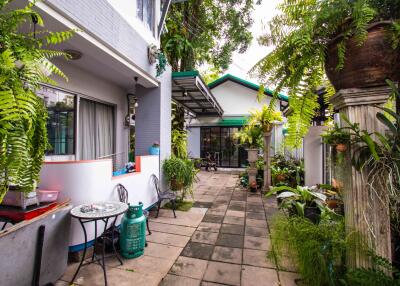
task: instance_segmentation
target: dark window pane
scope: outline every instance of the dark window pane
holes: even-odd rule
[[[47,125],[49,144],[51,145],[51,149],[47,151],[47,155],[69,155],[74,154],[75,119],[75,95],[52,88],[48,87],[43,87],[38,91],[38,95],[43,99],[48,110],[48,120]]]

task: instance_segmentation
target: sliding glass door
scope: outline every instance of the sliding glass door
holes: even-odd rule
[[[216,160],[218,165],[222,167],[229,167],[234,168],[241,167],[245,167],[247,162],[246,160],[247,154],[243,147],[239,146],[238,142],[233,135],[242,127],[201,127],[201,157],[205,158],[208,152],[209,153],[214,156]]]

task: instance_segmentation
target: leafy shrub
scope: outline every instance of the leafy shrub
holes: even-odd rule
[[[284,185],[292,187],[296,187],[298,185],[304,185],[304,164],[302,160],[299,160],[292,157],[288,157],[282,154],[275,154],[271,160],[271,167],[272,181],[274,186],[280,186]]]

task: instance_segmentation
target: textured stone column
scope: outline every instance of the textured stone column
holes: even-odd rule
[[[270,186],[271,182],[271,175],[270,156],[270,151],[271,135],[271,131],[269,132],[264,132],[263,137],[264,135],[264,191],[269,191]]]
[[[366,182],[367,170],[361,173],[354,168],[350,163],[351,149],[356,146],[350,146],[344,168],[343,189],[345,212],[345,218],[346,228],[348,232],[354,230],[358,231],[366,241],[371,248],[379,255],[391,260],[391,245],[389,209],[378,196],[378,194],[369,188]],[[390,92],[389,87],[379,87],[356,89],[347,89],[341,90],[331,98],[331,102],[337,110],[348,118],[350,122],[359,124],[361,130],[376,131],[384,133],[384,127],[376,118],[376,114],[379,109],[375,106],[384,104],[388,99]],[[363,256],[361,252],[357,251],[348,255],[347,262],[350,267],[368,267],[372,264],[367,257]]]

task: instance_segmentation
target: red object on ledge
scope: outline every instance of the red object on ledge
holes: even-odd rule
[[[60,203],[54,202],[52,203],[46,204],[42,204],[39,206],[30,206],[28,207],[24,210],[20,208],[16,207],[4,206],[0,206],[0,215],[1,217],[5,217],[9,219],[15,223],[20,222],[25,220],[29,220],[34,218],[56,207]]]

